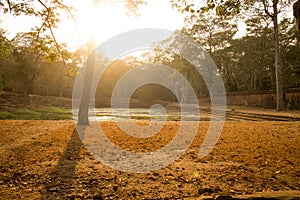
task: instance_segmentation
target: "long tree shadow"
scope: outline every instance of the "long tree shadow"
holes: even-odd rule
[[[65,149],[63,153],[59,159],[58,163],[54,170],[50,175],[49,181],[44,184],[44,190],[41,196],[41,199],[55,199],[59,198],[60,199],[65,198],[72,199],[71,189],[74,188],[73,180],[76,179],[76,167],[79,157],[82,144],[83,145],[75,128]]]

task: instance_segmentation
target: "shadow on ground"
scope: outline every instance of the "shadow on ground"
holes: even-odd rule
[[[82,143],[77,132],[76,128],[75,128],[65,149],[59,160],[57,165],[54,170],[50,175],[50,179],[44,186],[44,191],[41,196],[41,199],[51,199],[58,198],[62,197],[63,194],[67,199],[69,194],[71,198],[71,191],[73,187],[73,182],[76,178],[76,166],[79,159],[80,151],[83,144]]]

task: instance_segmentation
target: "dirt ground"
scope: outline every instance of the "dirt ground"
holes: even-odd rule
[[[300,187],[300,121],[286,122],[271,121],[259,122],[242,121],[238,122],[231,121],[226,123],[218,142],[211,153],[202,159],[198,158],[198,153],[207,129],[210,122],[201,122],[197,135],[192,145],[182,157],[166,168],[152,172],[144,173],[125,173],[110,168],[100,163],[89,154],[79,138],[73,121],[41,121],[1,120],[0,125],[0,199],[185,199],[191,199],[209,195],[213,197],[220,195],[245,195],[260,192],[266,192],[283,191],[285,195],[289,190],[299,195]],[[178,127],[178,122],[168,122],[159,134],[153,137],[145,139],[135,139],[121,132],[114,122],[101,122],[101,126],[109,138],[118,146],[131,151],[152,151],[166,144],[174,135]]]

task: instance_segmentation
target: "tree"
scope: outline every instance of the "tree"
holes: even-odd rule
[[[89,56],[88,56],[86,65],[85,74],[84,80],[79,109],[78,120],[78,125],[89,125],[88,114],[89,106],[90,102],[90,98],[92,86],[92,82],[94,70],[95,60],[95,54],[94,50],[96,45],[94,40],[91,38],[89,42],[88,48]],[[126,4],[126,8],[134,14],[137,15],[137,10],[139,5],[144,4],[144,1],[142,0],[137,1],[133,0],[128,0]],[[103,0],[95,0],[94,2],[94,6],[101,6],[101,1]]]
[[[64,63],[66,59],[64,50],[60,46],[57,41],[53,30],[57,27],[57,25],[60,21],[61,12],[66,12],[69,16],[75,20],[74,12],[74,8],[68,5],[64,4],[63,0],[38,0],[36,1],[39,5],[36,4],[30,0],[8,0],[0,2],[0,10],[5,13],[10,13],[15,16],[25,15],[28,16],[34,16],[41,20],[41,24],[33,28],[32,32],[34,32],[37,40],[42,35],[46,35],[51,37],[53,42],[56,47],[57,51],[61,57]],[[88,66],[87,69],[83,91],[83,95],[86,94],[82,99],[82,103],[86,105],[80,108],[80,112],[84,118],[80,117],[79,124],[87,124],[88,122],[87,116],[89,104],[85,99],[88,97],[91,89],[88,79],[90,77],[92,77],[93,70],[93,66]],[[142,0],[130,0],[124,1],[125,3],[124,5],[129,14],[138,15],[138,7],[142,4],[146,3]],[[93,49],[89,49],[90,55],[88,59],[88,65],[93,65],[94,62],[93,53],[95,45],[88,45]],[[94,3],[95,6],[101,5],[102,0],[95,0]],[[65,64],[63,70],[63,72],[65,68]]]
[[[274,36],[275,56],[275,62],[276,82],[277,103],[277,110],[280,111],[285,108],[284,107],[283,89],[282,76],[282,69],[281,53],[279,37],[279,31],[278,16],[281,11],[278,8],[279,0],[260,0],[262,1],[265,13],[272,19],[273,23]],[[283,4],[286,2],[282,1],[281,3]]]
[[[22,93],[26,95],[32,92],[33,84],[35,79],[45,68],[45,63],[48,62],[56,61],[57,57],[56,48],[52,46],[53,42],[50,37],[42,37],[36,38],[36,32],[30,32],[26,33],[18,33],[16,37],[11,41],[14,46],[12,53],[14,57],[16,64],[16,71],[15,73],[19,76],[19,80],[22,80]]]
[[[214,55],[214,59],[222,75],[227,91],[243,91],[264,90],[271,89],[275,87],[275,81],[273,81],[273,74],[275,74],[273,68],[274,59],[272,55],[274,47],[272,40],[272,30],[267,29],[266,33],[260,34],[259,30],[255,35],[249,35],[242,38],[232,40],[229,46],[223,49],[216,51]]]
[[[89,109],[91,92],[93,79],[95,60],[95,50],[94,52],[95,46],[95,41],[91,40],[90,41],[88,45],[88,56],[87,60],[84,75],[85,73],[84,79],[81,97],[80,102],[78,117],[78,125],[89,125],[88,114]]]
[[[40,20],[40,24],[32,28],[32,29],[27,35],[31,35],[31,44],[30,48],[34,48],[30,52],[32,57],[35,51],[36,55],[41,55],[41,52],[48,54],[47,56],[50,60],[59,59],[58,56],[63,61],[62,72],[60,75],[62,80],[63,79],[66,66],[65,64],[68,58],[66,57],[67,53],[65,49],[62,45],[58,43],[55,36],[54,31],[60,21],[61,13],[65,12],[74,19],[74,9],[70,6],[64,4],[62,0],[52,0],[50,1],[38,0],[34,2],[30,0],[7,0],[0,2],[0,10],[4,13],[9,13],[14,16],[33,16]],[[35,65],[39,66],[37,61],[39,56],[38,56],[33,60],[27,60],[25,55],[23,62],[25,63],[20,63],[20,65],[25,65],[19,68],[25,73],[24,69],[30,69],[29,65]],[[30,92],[32,85],[31,83],[34,81],[36,73],[32,73],[36,70],[31,70],[31,77],[23,81],[29,86],[25,88],[24,94]],[[30,57],[27,50],[23,48],[23,55],[27,51],[26,55]],[[62,91],[63,83],[60,87],[60,96],[63,96]],[[22,36],[18,36],[18,40],[21,41],[24,34]],[[46,45],[42,44],[43,40],[48,40],[45,41]],[[49,45],[55,47],[55,49],[49,47]],[[53,52],[44,52],[50,50]],[[22,58],[19,56],[20,60]]]
[[[233,39],[226,48],[218,50],[214,52],[214,59],[221,72],[227,91],[241,91],[264,90],[274,89],[276,87],[274,61],[274,43],[272,21],[270,18],[263,13],[257,16],[252,12],[253,16],[246,21],[248,31],[247,36],[237,39]],[[280,26],[280,45],[282,49],[282,62],[284,67],[283,70],[283,82],[285,88],[294,87],[298,87],[300,78],[299,73],[299,65],[300,61],[298,57],[300,48],[296,44],[296,37],[297,31],[293,20],[285,18],[281,20]]]
[[[287,19],[289,18],[285,18],[281,21],[280,28],[280,45],[282,49],[282,60],[283,66],[285,66],[283,69],[283,83],[284,81],[286,87],[291,88],[299,87],[300,85],[300,56],[299,58],[300,52],[300,46],[297,39],[298,30],[297,24],[295,24],[295,20]]]
[[[174,6],[178,8],[180,11],[194,13],[194,12],[207,11],[211,9],[215,10],[216,14],[221,16],[225,18],[229,16],[235,15],[241,12],[241,9],[245,8],[248,13],[249,8],[261,10],[259,8],[263,8],[262,12],[264,12],[272,19],[273,23],[274,44],[275,48],[275,60],[276,82],[277,104],[277,110],[279,111],[284,108],[284,103],[283,94],[281,60],[279,40],[279,35],[278,16],[282,9],[288,6],[290,2],[289,0],[250,0],[242,2],[238,0],[208,0],[205,6],[197,10],[194,4],[188,4],[186,0],[171,0]]]
[[[15,16],[33,16],[38,18],[42,22],[37,26],[32,28],[32,32],[34,32],[37,40],[41,35],[45,35],[52,38],[52,41],[56,47],[62,58],[64,60],[63,52],[61,52],[53,30],[55,29],[60,21],[61,12],[65,12],[69,15],[74,19],[75,18],[73,13],[75,9],[71,6],[64,4],[62,0],[52,0],[48,1],[38,0],[35,3],[30,0],[7,0],[0,2],[0,9],[4,13],[9,13]]]
[[[237,30],[236,25],[231,23],[227,20],[221,19],[213,14],[211,13],[194,13],[185,20],[185,27],[182,31],[191,37],[200,44],[207,49],[212,57],[215,50],[225,48],[228,43],[228,41],[232,39]]]
[[[11,46],[9,41],[5,36],[5,31],[1,29],[0,30],[0,91],[2,91],[3,87],[3,69],[2,70],[5,61],[7,60],[10,54],[10,48]]]
[[[300,0],[299,0],[293,4],[293,14],[296,20],[297,27],[298,31],[298,35],[297,40],[298,38],[298,44],[300,44]]]
[[[10,52],[10,46],[11,46],[9,41],[5,36],[5,31],[1,29],[0,30],[0,60],[6,59],[9,56]]]

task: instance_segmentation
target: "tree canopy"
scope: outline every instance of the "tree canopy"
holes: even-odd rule
[[[197,42],[210,53],[217,65],[220,74],[223,78],[227,91],[239,91],[270,90],[278,88],[279,98],[283,98],[280,87],[284,90],[288,88],[300,87],[299,46],[296,41],[299,36],[299,16],[297,12],[299,1],[292,3],[288,0],[249,0],[245,1],[229,0],[210,0],[203,4],[196,5],[184,0],[170,0],[170,4],[175,9],[186,14],[184,27],[176,32],[187,35]],[[0,2],[0,9],[2,13],[7,13],[17,17],[22,15],[38,17],[40,23],[28,32],[18,34],[11,41],[7,38],[5,30],[1,30],[0,35],[0,87],[6,90],[26,93],[36,93],[45,95],[70,96],[73,82],[79,68],[89,53],[86,44],[74,52],[70,52],[65,45],[57,42],[54,30],[58,27],[62,16],[66,14],[76,22],[75,9],[62,0],[9,0]],[[207,89],[201,77],[195,77],[192,68],[187,61],[175,55],[160,51],[158,47],[151,52],[146,53],[141,57],[127,57],[123,60],[129,68],[148,62],[159,62],[170,65],[180,71],[187,79],[191,79],[191,84],[194,88],[198,96],[207,96]],[[168,94],[166,99],[174,100],[174,96],[155,86],[148,86],[145,93],[140,91],[134,97],[145,99],[147,93],[157,97],[161,94]],[[124,2],[124,12],[137,16],[139,6],[146,2],[133,0]],[[237,27],[237,22],[243,20],[247,26],[247,33],[239,38],[236,37]],[[175,31],[174,36],[156,45],[169,45],[169,48],[179,48]],[[296,21],[290,18],[282,17],[278,19],[279,15],[287,10],[292,10],[292,4]],[[96,6],[101,6],[102,0],[90,1]],[[49,76],[55,77],[51,82]],[[111,83],[117,81],[109,79]],[[246,14],[251,11],[251,15]]]

